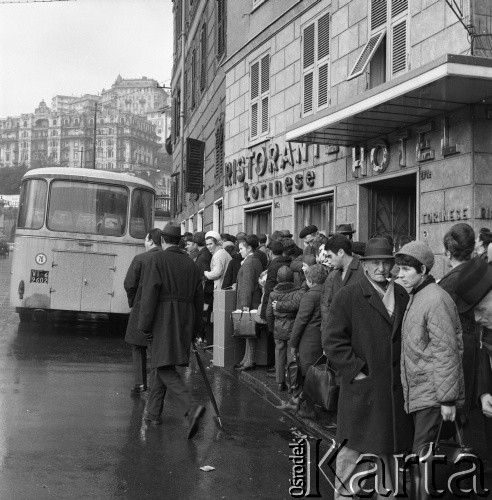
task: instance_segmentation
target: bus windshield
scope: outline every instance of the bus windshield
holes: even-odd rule
[[[115,236],[122,236],[126,229],[126,218],[128,203],[128,189],[121,187],[75,181],[66,181],[56,180],[51,184],[48,217],[48,228],[53,231],[75,232]]]
[[[33,180],[23,181],[19,206],[18,227],[20,228],[33,229],[41,229],[44,223],[47,189],[47,181],[40,179],[31,179]]]

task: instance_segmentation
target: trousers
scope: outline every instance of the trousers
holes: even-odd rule
[[[147,347],[138,345],[132,345],[132,358],[134,371],[134,375],[135,385],[142,385],[147,386]]]
[[[275,365],[276,381],[279,385],[285,382],[285,371],[286,365],[292,361],[292,356],[289,348],[288,347],[288,340],[283,340],[275,339]]]
[[[151,387],[149,397],[147,404],[147,413],[150,418],[155,419],[161,416],[163,410],[164,400],[168,389],[172,393],[179,407],[180,411],[183,415],[187,415],[193,405],[193,401],[188,389],[174,365],[154,368],[151,375],[152,379]]]

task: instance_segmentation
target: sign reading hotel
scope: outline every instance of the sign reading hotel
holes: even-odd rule
[[[263,179],[267,174],[274,175],[278,172],[281,175],[289,165],[294,168],[296,164],[306,163],[308,159],[308,144],[299,144],[295,150],[291,143],[285,144],[282,154],[278,144],[274,143],[266,147],[262,147],[246,156],[241,156],[225,164],[225,186],[229,187],[242,182],[245,202],[276,196],[280,196],[284,193],[290,193],[294,190],[299,191],[307,187],[315,186],[316,174],[314,170],[309,170],[285,176],[281,179]],[[319,145],[314,145],[314,157],[319,158]],[[252,184],[254,170],[258,179],[258,184]]]

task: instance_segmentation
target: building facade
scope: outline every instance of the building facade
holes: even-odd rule
[[[222,64],[226,57],[226,27],[234,21],[226,16],[226,0],[174,0],[174,59],[172,83],[172,125],[173,173],[171,211],[175,221],[180,222],[183,231],[207,230],[212,229],[222,232],[224,225],[223,183],[225,112],[225,76]]]
[[[354,238],[365,242],[372,236],[392,235],[396,250],[410,238],[425,240],[437,255],[442,254],[442,236],[457,221],[469,222],[475,229],[492,226],[490,201],[492,192],[492,62],[489,51],[492,4],[478,0],[422,1],[392,0],[252,0],[248,2],[228,2],[226,13],[236,19],[248,17],[249,22],[227,39],[227,58],[223,64],[226,77],[224,199],[224,231],[234,233],[239,231],[271,233],[274,229],[290,229],[296,236],[305,225],[314,224],[329,233],[340,223],[351,223],[357,231]],[[444,259],[438,259],[436,274],[444,272]]]

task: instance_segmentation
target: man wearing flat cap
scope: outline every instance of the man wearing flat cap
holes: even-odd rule
[[[143,280],[142,289],[141,306],[138,325],[139,329],[144,332],[144,336],[151,344],[151,360],[153,371],[151,389],[144,419],[156,426],[162,423],[161,415],[167,390],[171,391],[183,415],[188,417],[189,425],[188,438],[192,438],[196,432],[200,421],[205,411],[205,407],[197,405],[193,402],[188,390],[175,366],[188,366],[189,362],[191,344],[197,333],[202,332],[203,289],[200,271],[187,254],[178,247],[181,236],[180,226],[169,222],[162,231],[162,252],[155,252],[149,258]]]
[[[407,452],[411,446],[413,435],[412,419],[404,413],[404,398],[400,375],[401,325],[409,298],[407,292],[400,286],[389,280],[394,261],[392,250],[386,239],[374,238],[368,242],[364,258],[360,258],[365,275],[358,281],[341,288],[332,300],[331,307],[337,314],[329,314],[326,327],[322,334],[323,350],[340,378],[340,388],[337,423],[337,442],[348,440],[337,456],[335,500],[354,496],[360,493],[356,474],[367,471],[371,464],[358,463],[360,456],[366,453],[376,454],[385,464],[385,472],[385,484],[378,492],[383,492],[387,488],[394,492],[396,485],[392,484],[395,476],[394,454]],[[378,493],[377,498],[384,498]]]

